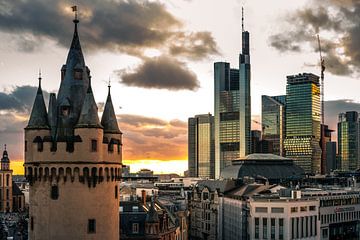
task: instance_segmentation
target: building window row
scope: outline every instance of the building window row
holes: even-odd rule
[[[327,224],[336,222],[340,222],[352,220],[356,220],[360,218],[360,211],[354,211],[354,209],[350,207],[348,210],[348,212],[339,212],[331,214],[327,214],[321,215],[320,220],[321,220],[321,224]],[[338,211],[340,211],[339,209]]]
[[[268,227],[270,224],[270,235],[271,239],[278,239],[283,240],[284,238],[284,219],[282,218],[270,218],[270,222],[267,218],[261,218],[262,224],[262,236],[260,236],[260,218],[255,218],[254,221],[255,222],[254,227],[254,239],[268,239],[268,235],[269,227]],[[278,229],[277,233],[276,229]]]
[[[317,235],[317,216],[307,216],[303,217],[297,217],[291,218],[291,239],[305,238],[312,237]]]

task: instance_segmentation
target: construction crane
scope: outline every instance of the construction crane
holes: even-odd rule
[[[322,52],[320,38],[318,34],[317,37],[319,50],[320,60],[321,71],[321,75],[320,80],[321,80],[320,84],[321,88],[320,92],[321,102],[321,135],[320,144],[322,152],[321,155],[321,173],[324,174],[326,170],[326,149],[325,130],[325,116],[324,97],[324,79],[325,63],[324,59],[322,56]]]
[[[319,51],[320,56],[321,74],[321,93],[320,91],[321,97],[321,124],[325,124],[325,116],[324,111],[325,113],[324,104],[324,79],[325,63],[324,58],[322,56],[322,51],[321,46],[320,39],[319,35],[317,35]]]

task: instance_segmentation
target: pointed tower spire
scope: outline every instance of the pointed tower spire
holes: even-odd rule
[[[41,86],[41,80],[42,80],[41,76],[41,72],[39,72],[39,75],[38,82],[39,80],[37,92],[34,103],[32,109],[28,124],[26,128],[27,129],[49,129],[48,119],[47,112],[43,96],[43,94]]]
[[[102,117],[101,122],[101,124],[104,128],[104,132],[107,133],[113,133],[117,134],[121,133],[118,126],[117,120],[112,102],[110,89],[111,89],[110,83],[109,81],[108,90],[108,94]]]
[[[10,161],[8,155],[7,149],[6,148],[6,144],[4,144],[4,148],[3,155],[1,159],[1,170],[9,170],[10,168],[9,169]]]
[[[78,123],[77,123],[76,127],[79,128],[102,128],[102,127],[99,120],[98,114],[98,110],[93,94],[91,86],[91,76],[89,76],[89,84],[85,98],[82,108]]]
[[[57,129],[56,134],[59,136],[70,136],[74,134],[74,127],[79,123],[79,119],[81,114],[83,105],[87,92],[89,84],[89,79],[90,71],[87,66],[86,66],[80,42],[78,31],[79,20],[77,16],[77,7],[73,5],[72,9],[75,13],[74,24],[74,32],[67,58],[66,63],[61,69],[62,75],[62,79],[57,97],[56,105],[57,113]]]
[[[246,31],[244,29],[244,9],[242,6],[242,32]]]

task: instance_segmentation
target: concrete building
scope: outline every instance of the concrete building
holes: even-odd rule
[[[49,109],[46,108],[41,87],[41,77],[39,77],[39,85],[28,123],[25,129],[25,174],[30,184],[29,195],[30,200],[29,223],[29,239],[45,240],[50,239],[107,239],[112,240],[119,239],[119,216],[118,211],[119,205],[118,182],[121,174],[122,150],[122,134],[119,129],[110,94],[110,86],[101,121],[99,121],[98,110],[91,86],[90,70],[85,64],[79,38],[78,29],[79,21],[75,18],[74,22],[75,26],[72,41],[66,62],[61,69],[61,82],[57,97],[50,93]]]
[[[360,152],[359,125],[359,120],[358,113],[354,111],[343,113],[339,113],[338,130],[338,153],[340,158],[341,170],[345,171],[349,171],[356,170],[360,168],[360,163],[359,156],[360,158],[359,150]]]
[[[197,116],[188,119],[188,155],[189,173],[190,177],[195,177],[208,178],[215,179],[215,145],[214,122],[214,117],[210,114],[195,115]]]
[[[321,150],[319,142],[320,142],[320,92],[319,77],[310,73],[305,73],[291,76],[287,76],[286,99],[286,138],[284,144],[286,155],[286,157],[294,159],[296,164],[304,169],[306,173],[321,173]]]
[[[261,116],[262,132],[262,139],[271,142],[272,146],[270,153],[281,156],[285,156],[284,147],[284,143],[286,130],[285,121],[285,111],[286,97],[285,95],[277,96],[272,96],[262,95],[262,112]]]

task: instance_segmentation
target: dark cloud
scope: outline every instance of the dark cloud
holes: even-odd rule
[[[326,70],[336,75],[352,75],[360,73],[360,27],[359,23],[360,19],[360,2],[348,0],[342,1],[329,0],[321,1],[310,0],[305,8],[290,14],[285,19],[289,26],[284,26],[282,32],[270,36],[269,41],[271,46],[282,52],[298,52],[303,51],[309,48],[313,51],[318,51],[318,46],[316,37],[316,33],[320,33],[322,47],[325,57]]]
[[[189,36],[193,43],[187,42],[184,38],[178,41],[179,46],[175,51],[176,55],[183,55],[192,59],[200,59],[217,52],[217,47],[211,35],[207,32],[203,32],[186,34],[182,29],[182,23],[167,10],[164,4],[157,1],[135,0],[128,1],[124,0],[83,0],[78,2],[80,21],[80,37],[87,49],[97,50],[102,49],[123,52],[133,55],[142,56],[143,50],[147,48],[158,48],[168,53],[172,42],[179,36]],[[73,30],[71,19],[72,15],[70,7],[73,4],[65,0],[52,0],[50,5],[48,0],[0,0],[0,30],[23,36],[17,39],[21,50],[28,51],[36,49],[36,42],[40,47],[43,43],[37,38],[44,37],[53,39],[63,46],[68,47],[71,41],[69,37]],[[184,43],[196,51],[192,53],[183,47]],[[205,47],[197,46],[198,41],[209,45]]]
[[[145,61],[132,72],[126,71],[117,71],[117,73],[120,78],[122,83],[128,86],[132,86],[146,88],[152,88],[174,90],[195,90],[199,88],[199,82],[196,76],[193,72],[188,69],[184,63],[172,58],[165,56],[159,56],[161,57],[149,58],[143,60]]]
[[[37,87],[26,85],[24,86],[17,86],[11,90],[12,91],[8,93],[4,92],[0,92],[0,110],[17,111],[15,112],[25,113],[29,113],[31,109],[36,95]],[[43,91],[44,97],[46,102],[49,97],[49,93],[45,91]]]

